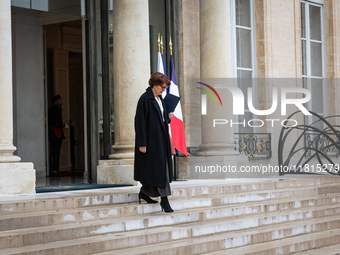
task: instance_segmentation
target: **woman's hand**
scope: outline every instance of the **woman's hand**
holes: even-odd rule
[[[173,118],[174,114],[175,113],[171,112],[169,114],[169,119],[171,120]]]
[[[146,153],[146,146],[142,147],[139,147],[139,151],[143,153]]]

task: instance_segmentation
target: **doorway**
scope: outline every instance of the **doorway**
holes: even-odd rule
[[[46,107],[49,108],[53,105],[51,98],[55,95],[59,94],[62,98],[62,118],[66,125],[63,129],[65,138],[62,142],[59,161],[59,172],[55,173],[51,172],[50,156],[50,143],[47,138],[46,151],[46,160],[47,164],[46,171],[47,186],[58,184],[68,184],[87,183],[87,178],[85,170],[85,158],[84,153],[85,149],[84,128],[84,101],[83,78],[83,55],[82,20],[75,20],[77,21],[66,22],[47,25],[44,27],[45,35],[45,46],[46,58],[45,62],[46,68]],[[46,134],[50,131],[46,129]]]

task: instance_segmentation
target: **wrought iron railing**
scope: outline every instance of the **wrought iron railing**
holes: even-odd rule
[[[271,137],[271,133],[235,133],[234,139],[235,145],[236,143],[235,150],[238,150],[240,154],[244,154],[250,158],[258,159],[265,158],[271,158],[272,156]]]
[[[302,111],[296,111],[287,117],[280,132],[278,143],[278,161],[280,169],[280,175],[289,174],[318,174],[326,172],[332,175],[340,175],[340,166],[331,155],[332,153],[339,154],[340,148],[340,126],[332,123],[337,123],[340,118],[340,115],[329,116],[325,117],[318,114],[312,111],[309,111],[315,121],[309,125],[303,124],[288,127],[287,125],[288,121],[295,118]],[[304,144],[300,139],[306,138],[305,139]],[[297,136],[295,131],[299,131]]]
[[[315,154],[316,152],[308,148],[314,148],[326,154],[326,155],[339,156],[339,151],[335,145],[331,142],[329,138],[321,134],[315,133],[305,133],[304,135],[304,139],[306,151],[305,156],[308,157]],[[334,141],[338,140],[335,134],[330,134],[329,135]]]

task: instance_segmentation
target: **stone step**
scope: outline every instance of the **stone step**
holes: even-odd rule
[[[198,211],[196,212],[189,212],[173,214],[166,214],[161,212],[157,213],[150,217],[150,215],[140,216],[135,216],[115,219],[111,219],[87,222],[68,224],[53,226],[40,227],[17,230],[4,231],[0,232],[0,247],[17,247],[21,245],[26,245],[41,244],[50,242],[54,242],[62,240],[70,240],[76,238],[116,233],[141,229],[146,230],[149,228],[153,228],[163,226],[166,221],[167,225],[178,224],[198,221],[202,221],[202,213]],[[8,237],[11,237],[11,242],[8,242]]]
[[[105,189],[95,190],[91,191],[91,195],[84,195],[83,191],[60,192],[56,192],[51,196],[50,194],[44,195],[31,195],[14,197],[1,198],[0,203],[0,215],[45,211],[49,211],[65,209],[71,209],[103,205],[111,205],[119,203],[125,203],[136,202],[138,198],[139,187],[129,188],[127,189],[123,188]],[[247,192],[252,192],[281,190],[286,189],[317,188],[321,186],[329,186],[340,182],[340,178],[328,177],[321,178],[307,178],[285,179],[278,181],[276,179],[265,181],[257,181],[241,184],[233,184],[205,185],[203,182],[201,186],[186,187],[184,184],[182,186],[177,183],[172,189],[172,199],[187,197],[200,197],[209,195],[242,193]]]
[[[331,217],[338,217],[340,210],[340,206],[335,208],[329,208],[326,210],[331,210],[323,217],[315,217],[314,215],[318,213],[321,215],[325,208],[318,208],[314,210],[297,210],[285,212],[280,212],[266,213],[254,214],[250,217],[246,215],[236,217],[228,218],[220,218],[207,221],[203,221],[198,227],[196,223],[189,223],[180,225],[186,227],[191,227],[192,235],[193,237],[226,232],[239,230],[241,229],[246,230],[250,228],[258,228],[271,225],[282,224],[292,222],[296,222],[303,221],[315,219],[315,220],[319,220],[327,219]]]
[[[314,249],[307,251],[300,252],[298,253],[294,253],[297,255],[340,255],[340,244],[336,244],[338,245],[334,245],[326,247],[325,247],[318,249]]]
[[[159,204],[137,204],[118,204],[110,206],[101,206],[62,210],[46,212],[45,211],[39,212],[8,215],[0,215],[0,231],[44,226],[65,224],[78,222],[82,222],[106,219],[138,215],[159,212],[160,208]],[[318,199],[304,197],[304,199],[298,198],[293,201],[289,198],[266,200],[260,205],[258,201],[254,202],[249,202],[241,207],[230,203],[230,207],[221,208],[222,211],[211,211],[211,215],[220,214],[225,214],[235,215],[243,213],[264,212],[268,212],[276,210],[283,210],[304,207],[308,207],[316,205]],[[185,199],[179,199],[171,200],[171,204],[174,210],[192,209],[217,206],[221,205],[225,206],[225,201],[229,201],[236,196],[225,195],[225,196],[218,195],[203,198]],[[339,201],[340,203],[340,195],[333,194],[322,202],[325,205]],[[207,214],[207,218],[212,217]]]
[[[318,192],[321,196],[321,194],[325,194],[340,193],[340,185],[336,184],[331,184],[333,185],[329,185],[323,186],[318,188]]]
[[[324,248],[335,245],[338,245],[340,236],[340,229],[335,229],[294,237],[288,238],[267,243],[256,244],[237,248],[229,249],[222,251],[208,253],[206,254],[212,255],[233,254],[252,255],[256,255],[261,254],[261,255],[284,254],[306,254],[303,252],[308,252],[315,249],[319,249]],[[319,255],[328,253],[316,253]]]
[[[320,195],[318,196],[317,205],[335,204],[336,204],[340,202],[340,194],[336,194],[338,193],[334,194],[331,194],[327,195],[329,194]]]
[[[136,203],[138,194],[124,194],[120,197],[121,194],[111,195],[107,195],[92,197],[65,198],[63,203],[58,204],[59,200],[41,200],[12,203],[0,204],[0,211],[2,210],[2,215],[0,212],[0,217],[7,215],[11,215],[27,213],[32,213],[54,211],[88,208],[99,206],[112,206],[117,204],[130,203]],[[208,206],[222,204],[238,204],[247,202],[264,201],[274,199],[281,199],[293,197],[301,197],[306,196],[310,197],[317,196],[317,188],[302,188],[298,189],[292,188],[287,188],[287,189],[245,192],[239,193],[221,193],[196,197],[171,196],[171,200],[182,200],[182,203],[190,207],[195,207],[195,202],[202,206]]]
[[[243,245],[242,247],[228,249],[230,246],[230,240],[223,235],[211,236],[200,238],[193,238],[185,240],[157,244],[115,251],[110,251],[101,253],[99,252],[94,254],[101,255],[133,255],[137,254],[160,255],[191,254],[228,255],[256,255],[291,254],[297,252],[309,250],[337,244],[340,237],[340,229],[335,229],[309,234],[296,236],[270,242],[255,244],[251,244],[251,236],[246,236],[239,239],[237,238],[233,239],[233,242]]]
[[[38,211],[18,214],[14,213],[4,215],[0,215],[0,231],[14,229],[26,228],[36,226],[57,225],[72,222],[81,222],[90,220],[94,220],[117,217],[121,215],[137,215],[156,212],[161,208],[157,205],[152,206],[144,203],[144,200],[142,204],[135,203],[129,204],[97,205],[71,209],[67,207],[64,209],[48,211]],[[292,197],[296,198],[307,197],[310,199],[316,198],[316,188],[303,188],[298,190],[292,189],[288,189],[269,191],[260,191],[259,193],[249,192],[238,194],[229,194],[207,195],[200,198],[180,197],[176,199],[171,198],[171,203],[175,211],[176,210],[201,207],[219,206],[218,205],[249,203],[262,201],[264,203],[270,201],[290,199]],[[337,203],[340,199],[340,195],[332,194],[321,202],[324,204],[331,203]],[[292,205],[288,203],[287,206],[289,207]]]
[[[55,214],[41,215],[27,215],[27,217],[18,218],[10,220],[6,218],[0,220],[0,226],[3,231],[13,229],[20,229],[17,224],[21,223],[20,227],[27,228],[35,228],[43,226],[54,226],[63,223],[69,224],[71,223],[83,223],[87,221],[95,221],[109,219],[116,219],[120,217],[134,216],[136,212],[140,215],[144,213],[156,213],[160,211],[159,204],[153,205],[145,204],[141,205],[125,205],[121,207],[108,207],[93,208],[93,211],[83,210],[85,211],[76,211],[78,210],[56,212]],[[203,220],[208,220],[240,216],[244,215],[274,212],[278,211],[282,212],[295,209],[304,208],[309,208],[313,209],[316,203],[316,199],[309,199],[290,201],[289,198],[284,200],[274,200],[263,203],[253,202],[249,204],[236,206],[234,205],[227,205],[215,207],[207,209],[200,208],[190,208],[190,210],[182,211],[183,213],[188,212],[198,212]],[[333,194],[323,201],[321,209],[313,211],[314,217],[324,217],[333,215],[339,212],[338,206],[334,201],[340,201],[340,195]],[[20,240],[25,238],[17,234],[21,231],[16,231],[13,233],[6,231],[0,236],[6,240],[1,242],[7,243],[5,236],[8,235]],[[176,210],[175,214],[180,210],[186,209],[188,207],[179,207],[184,203],[176,204],[181,201],[174,200],[170,202]],[[87,233],[94,231],[96,227],[88,229]],[[333,207],[329,206],[326,202],[332,202]],[[109,229],[108,226],[113,227],[112,223],[104,226]],[[28,236],[30,231],[23,233],[24,236]],[[43,228],[37,232],[46,231]],[[76,228],[81,226],[76,224]],[[46,232],[51,232],[49,228]],[[83,227],[89,228],[83,224]],[[37,233],[34,235],[42,235]],[[121,213],[116,213],[117,210]],[[66,233],[68,228],[66,227]]]
[[[0,217],[0,230],[4,231],[8,230],[57,225],[109,219],[116,219],[120,217],[124,217],[159,212],[160,208],[159,204],[125,204],[121,205],[115,205],[111,207],[105,207],[101,206],[79,210],[75,209],[71,210],[63,210],[46,214],[45,212],[34,213],[11,216],[8,215]],[[283,199],[272,200],[264,202],[251,202],[247,204],[237,205],[225,205],[203,210],[201,206],[208,206],[213,204],[207,203],[206,199],[194,201],[190,200],[190,202],[186,201],[176,200],[171,201],[172,206],[176,211],[188,209],[192,212],[202,211],[204,219],[210,219],[226,217],[232,217],[249,214],[260,213],[264,213],[289,210],[301,208],[311,208],[317,204],[321,206],[336,205],[340,202],[340,195],[332,194],[326,198],[322,197],[317,199],[312,198],[299,200]],[[313,217],[322,217],[334,214],[335,208],[326,208],[323,210],[316,210]],[[323,200],[318,204],[319,199]],[[197,207],[192,207],[194,205]]]
[[[339,209],[337,205],[340,201],[340,195],[326,190],[333,191],[340,178],[313,179],[295,180],[291,183],[286,181],[270,181],[261,183],[250,183],[238,185],[221,185],[183,188],[176,186],[172,191],[171,205],[177,211],[173,214],[160,213],[160,205],[137,204],[137,193],[131,193],[131,190],[97,191],[90,195],[84,196],[82,192],[75,192],[70,196],[61,197],[58,193],[55,198],[37,199],[18,200],[14,202],[0,202],[0,225],[0,229],[11,219],[15,220],[6,225],[10,228],[16,225],[24,226],[23,232],[16,230],[11,234],[6,231],[0,232],[0,247],[17,247],[22,245],[31,248],[35,245],[60,245],[60,242],[71,242],[69,248],[74,246],[71,241],[78,242],[78,237],[89,238],[102,238],[108,236],[124,234],[142,229],[146,232],[155,230],[154,236],[161,235],[157,231],[164,222],[181,226],[176,232],[167,232],[179,238],[187,238],[186,234],[190,236],[194,229],[199,234],[201,230],[202,220],[216,221],[215,219],[222,219],[219,223],[211,222],[210,229],[223,228],[228,228],[228,225],[222,225],[227,218],[234,217],[233,221],[249,218],[249,213],[253,216],[259,212],[263,214],[261,218],[262,222],[274,222],[275,226],[283,224],[285,218],[297,218],[299,223],[299,218],[307,217],[310,212],[316,217],[328,217],[334,215],[339,215]],[[215,235],[208,232],[202,231],[203,235]],[[77,249],[72,253],[61,253],[64,254],[77,254]],[[26,213],[14,213],[21,209]],[[126,222],[116,217],[125,217]],[[109,240],[101,245],[109,245]],[[120,242],[129,242],[123,238]],[[118,209],[117,215],[112,210]],[[16,204],[16,208],[8,207]],[[5,214],[1,215],[2,208]],[[289,211],[297,208],[298,211]],[[46,227],[37,227],[45,224]],[[317,204],[318,208],[312,208]],[[65,205],[66,209],[60,209]],[[88,242],[80,246],[88,245]],[[246,228],[241,231],[248,231]],[[223,232],[224,235],[230,232]],[[278,215],[277,211],[282,211]],[[265,188],[274,188],[269,190]],[[152,220],[150,221],[150,212]]]
[[[172,214],[165,214],[161,212],[150,214],[109,219],[86,222],[73,223],[56,226],[52,226],[38,227],[5,231],[0,232],[0,247],[7,248],[17,247],[23,245],[32,245],[40,243],[54,242],[58,241],[71,239],[75,236],[79,238],[82,237],[93,236],[101,234],[110,234],[125,231],[153,228],[168,225],[189,224],[181,226],[190,227],[194,236],[204,235],[250,228],[266,226],[266,225],[297,221],[315,218],[329,217],[340,214],[340,205],[328,205],[317,207],[313,206],[309,207],[301,207],[299,200],[293,204],[297,207],[283,210],[278,205],[275,211],[270,207],[266,207],[266,205],[256,204],[252,205],[254,210],[246,209],[241,206],[235,209],[231,206],[217,207],[206,209],[200,208],[183,210]],[[197,222],[201,223],[196,227]],[[153,207],[158,205],[149,205]]]
[[[204,182],[200,187],[190,188],[184,186],[182,187],[179,185],[173,188],[173,196],[175,197],[180,196],[184,197],[191,196],[200,196],[209,194],[230,193],[237,193],[253,191],[268,190],[293,188],[312,187],[319,187],[330,186],[340,184],[340,177],[331,177],[328,176],[319,178],[311,177],[298,178],[278,179],[272,179],[265,181],[261,179],[258,181],[254,180],[253,182],[240,184],[221,184],[213,186],[207,186]]]
[[[165,246],[177,240],[184,241],[188,241],[198,239],[204,240],[208,246],[223,240],[225,245],[222,249],[243,245],[267,242],[291,236],[295,236],[307,233],[339,228],[340,224],[340,220],[338,216],[334,216],[323,219],[313,219],[305,221],[272,225],[259,228],[254,228],[250,230],[240,230],[230,231],[224,234],[212,235],[204,237],[200,237],[194,236],[193,226],[176,225],[167,227],[161,227],[150,229],[125,232],[121,232],[114,234],[75,239],[71,242],[65,241],[35,245],[12,249],[0,250],[1,254],[70,254],[90,254],[109,251],[116,251],[112,254],[130,254],[121,249],[126,249],[132,247],[136,247],[148,245],[153,245],[161,243]],[[196,222],[196,227],[200,226],[200,222]],[[66,250],[70,253],[61,253]],[[186,253],[178,253],[181,254],[188,254]]]
[[[0,206],[0,215],[17,214],[37,212],[44,211],[53,211],[86,207],[106,205],[112,205],[122,203],[136,202],[138,194],[136,193],[129,193],[130,191],[126,191],[127,193],[119,193],[119,190],[111,191],[114,189],[107,189],[101,192],[97,191],[91,192],[91,194],[97,194],[95,195],[86,196],[78,195],[83,193],[74,191],[70,192],[66,192],[67,194],[56,192],[52,195],[46,193],[46,198],[30,198],[30,196],[24,200],[19,200],[14,202],[10,201],[1,201]],[[112,194],[109,192],[117,192]],[[58,198],[54,198],[53,195],[57,197]]]

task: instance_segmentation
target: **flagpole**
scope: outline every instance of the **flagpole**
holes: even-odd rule
[[[160,33],[158,33],[158,52],[160,52]]]
[[[161,44],[160,42],[161,48],[161,53],[163,56],[163,36],[161,36]]]
[[[174,181],[178,180],[177,179],[178,166],[177,163],[177,156],[174,156],[173,159],[173,163]],[[172,48],[173,50],[172,45],[173,45],[171,41],[171,35],[170,38],[169,46],[170,50],[170,55],[172,58]],[[172,71],[171,68],[170,66],[170,71]],[[176,149],[176,154],[178,153]],[[170,76],[171,78],[171,73]]]
[[[172,55],[172,45],[173,45],[171,41],[171,37],[170,35],[170,40],[169,44],[170,48],[170,55]]]

